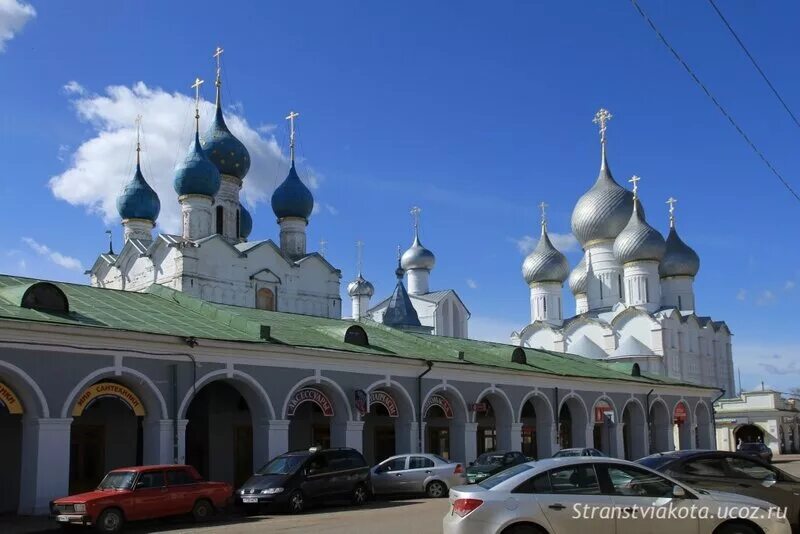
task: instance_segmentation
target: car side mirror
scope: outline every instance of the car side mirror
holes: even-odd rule
[[[674,485],[676,486],[673,486],[672,494],[674,498],[685,498],[686,496],[686,492],[684,488],[678,485]]]

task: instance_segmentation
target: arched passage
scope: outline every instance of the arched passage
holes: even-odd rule
[[[646,419],[643,407],[639,402],[632,399],[625,404],[622,415],[623,433],[623,440],[624,458],[632,461],[643,457],[647,455],[647,439],[648,441]]]
[[[671,450],[670,443],[670,434],[672,431],[672,425],[669,411],[662,400],[658,399],[652,402],[650,409],[650,427],[649,431],[650,453],[665,452]]]
[[[473,413],[473,422],[477,423],[476,438],[476,454],[479,455],[485,452],[498,451],[507,451],[516,447],[512,443],[511,431],[514,420],[514,414],[509,400],[500,390],[488,390],[481,393],[477,402],[470,406]]]
[[[737,450],[740,444],[757,442],[764,443],[764,432],[761,428],[754,424],[746,424],[738,427],[734,430],[734,435],[737,445]]]
[[[606,397],[602,397],[596,400],[592,410],[593,434],[593,447],[601,451],[608,456],[616,456],[617,446],[617,437],[616,426],[618,423],[616,412],[612,401]]]
[[[364,422],[363,433],[363,453],[368,463],[375,464],[393,455],[412,451],[416,441],[412,435],[412,431],[416,430],[413,423],[415,419],[413,404],[407,391],[396,383],[382,381],[372,385],[366,390],[368,411],[362,418]]]
[[[696,405],[695,412],[695,447],[702,449],[710,449],[714,448],[713,443],[713,427],[709,410],[706,404],[701,401]]]
[[[196,468],[204,477],[231,483],[235,486],[244,482],[254,471],[268,460],[268,436],[267,421],[274,418],[272,403],[257,381],[241,371],[218,370],[201,377],[184,398],[179,409],[179,417],[187,421],[185,431],[185,461]]]
[[[290,450],[305,449],[314,446],[326,448],[333,447],[358,446],[348,439],[348,425],[352,420],[352,411],[343,390],[333,380],[321,378],[318,382],[314,378],[301,381],[291,390],[284,403],[285,418],[290,420],[288,440]]]
[[[461,461],[473,460],[475,458],[467,458],[467,452],[465,440],[465,424],[467,420],[466,404],[458,392],[454,389],[441,386],[428,393],[423,403],[421,412],[424,430],[424,452],[433,453],[452,460]]]
[[[519,417],[522,428],[521,452],[528,457],[538,459],[550,457],[553,453],[553,413],[551,405],[545,396],[539,393],[534,393],[527,396],[523,402]]]
[[[679,401],[675,406],[672,413],[673,433],[674,443],[677,445],[676,450],[687,450],[693,448],[694,445],[692,436],[693,424],[691,417],[691,413],[687,405],[684,401]]]
[[[575,395],[569,395],[563,399],[559,411],[559,445],[561,449],[577,447],[581,448],[590,446],[587,442],[588,415],[585,405],[580,398]]]
[[[10,385],[10,381],[4,379],[0,374],[0,437],[0,456],[3,460],[0,464],[0,507],[0,514],[16,512],[19,504],[22,462],[23,440],[22,422],[25,412],[25,408],[18,392]]]

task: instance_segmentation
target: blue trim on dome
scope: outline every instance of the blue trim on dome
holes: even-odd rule
[[[240,204],[240,222],[239,237],[245,239],[249,236],[252,231],[253,227],[253,220],[251,215],[244,205]]]
[[[214,120],[204,136],[202,144],[205,155],[217,168],[221,174],[232,175],[242,180],[249,170],[251,162],[249,152],[242,142],[232,134],[226,124],[222,110],[220,89],[218,86],[216,109]]]
[[[314,205],[314,201],[312,193],[300,179],[295,168],[293,161],[286,179],[283,182],[274,192],[271,199],[272,208],[276,216],[280,219],[288,217],[295,217],[307,219],[311,215]]]
[[[146,181],[144,178],[139,164],[137,163],[136,171],[133,177],[125,186],[116,201],[117,209],[122,219],[143,219],[155,222],[160,212],[161,205],[158,195]]]
[[[205,155],[200,145],[199,136],[196,131],[194,142],[181,166],[176,171],[174,182],[174,189],[179,196],[192,194],[213,197],[218,191],[220,187],[220,174],[217,168]]]

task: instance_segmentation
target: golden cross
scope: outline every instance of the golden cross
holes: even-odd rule
[[[541,227],[546,228],[547,221],[546,216],[546,209],[548,206],[545,202],[541,202],[539,205],[541,212]]]
[[[674,227],[674,217],[675,205],[678,201],[674,197],[670,197],[666,202],[669,206],[669,212],[670,228]]]
[[[601,108],[594,116],[593,122],[599,126],[599,130],[601,139],[601,144],[605,145],[606,139],[606,132],[607,124],[613,116],[607,109]]]
[[[356,241],[357,253],[357,269],[359,277],[362,273],[362,261],[363,247],[364,243],[360,240]]]
[[[634,197],[634,200],[638,199],[638,182],[642,179],[636,175],[635,175],[629,180],[633,185],[633,189],[632,189]]]
[[[298,112],[290,111],[288,116],[286,118],[290,123],[290,154],[291,162],[294,163],[295,159],[295,133],[294,120],[300,115]]]
[[[219,45],[215,50],[215,52],[212,57],[216,59],[217,70],[216,71],[216,81],[215,83],[218,87],[221,83],[221,56],[224,51]]]

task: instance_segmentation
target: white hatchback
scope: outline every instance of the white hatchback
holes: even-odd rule
[[[791,534],[791,529],[784,512],[764,501],[730,493],[696,490],[643,466],[622,460],[590,457],[570,457],[550,459],[518,465],[489,478],[476,485],[455,487],[449,491],[450,509],[443,520],[444,534],[764,534]]]

